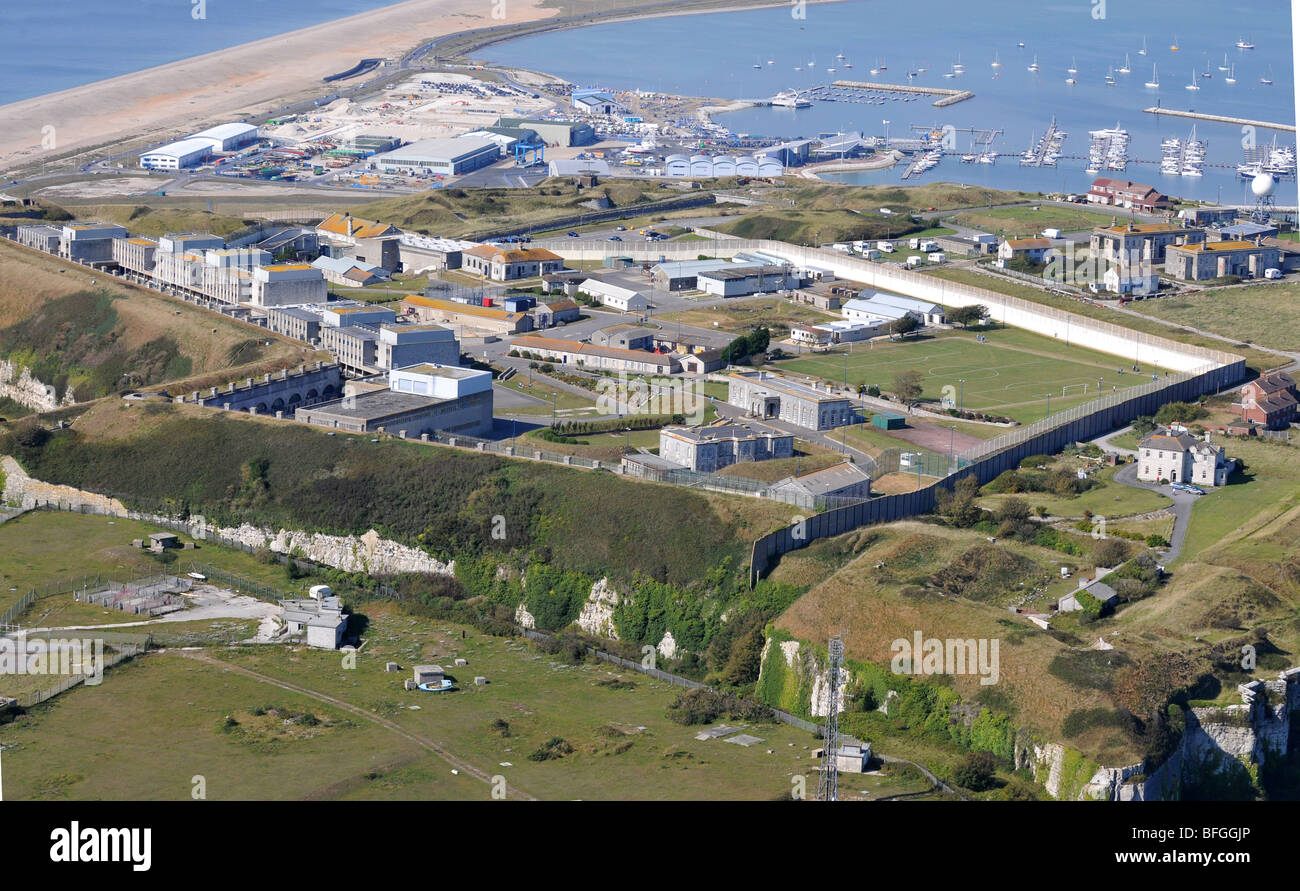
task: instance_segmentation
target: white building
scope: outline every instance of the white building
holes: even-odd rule
[[[283,611],[282,618],[290,635],[305,635],[308,646],[326,649],[337,649],[342,643],[348,622],[348,614],[344,613],[341,598],[332,595],[329,586],[319,585],[311,589],[311,597],[307,599],[287,599],[279,601]]]
[[[329,298],[324,277],[320,270],[308,264],[282,264],[269,266],[259,266],[252,269],[250,301],[259,306],[283,306],[324,302]]]
[[[492,374],[488,371],[436,363],[423,363],[390,370],[388,375],[390,388],[393,392],[410,393],[448,400],[458,399],[479,393],[489,393],[492,389]]]
[[[635,290],[615,285],[596,279],[587,279],[578,288],[579,292],[594,298],[603,305],[625,312],[645,312],[649,306],[648,299]]]
[[[1224,456],[1222,448],[1211,444],[1208,433],[1203,441],[1187,432],[1159,429],[1140,441],[1138,449],[1138,479],[1153,482],[1183,483],[1207,487],[1225,486],[1229,476],[1236,464]]]
[[[208,139],[189,138],[158,147],[140,155],[140,167],[148,169],[173,170],[183,169],[199,165],[213,153],[212,141]]]
[[[900,311],[911,314],[924,324],[931,325],[942,325],[947,317],[942,306],[925,300],[869,289],[857,292],[856,299],[846,302],[843,314],[847,318],[860,317],[859,313],[874,313],[878,316],[885,317],[893,311]],[[848,308],[852,303],[854,315],[850,315]],[[893,317],[901,317],[901,313]]]
[[[259,137],[258,126],[239,122],[233,122],[217,125],[190,135],[187,140],[201,140],[208,144],[212,152],[228,152],[257,141]]]

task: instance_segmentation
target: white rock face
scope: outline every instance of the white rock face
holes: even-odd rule
[[[784,641],[780,643],[781,650],[787,667],[793,668],[800,649],[800,641],[792,640],[790,641]]]
[[[54,387],[45,384],[34,378],[26,367],[21,367],[8,360],[0,359],[0,397],[7,397],[29,408],[39,411],[49,411],[64,406],[75,404],[71,390],[67,391],[61,403],[56,397]]]
[[[245,524],[235,527],[212,527],[201,517],[195,517],[190,525],[195,538],[234,541],[253,548],[265,547],[276,553],[290,554],[346,571],[379,574],[414,572],[443,575],[454,575],[454,562],[443,563],[420,550],[383,538],[373,529],[359,536],[340,536],[281,529],[277,531]]]
[[[535,618],[526,608],[522,601],[516,609],[515,618],[515,623],[521,627],[528,629],[535,629]]]
[[[823,672],[819,671],[814,677],[811,694],[810,711],[813,717],[824,717],[828,715],[831,702],[831,694],[832,686],[829,676],[829,671]],[[840,668],[833,688],[838,706],[838,710],[842,712],[844,707],[846,687],[851,675],[846,669]]]
[[[606,578],[602,578],[594,584],[577,620],[579,627],[589,634],[618,639],[614,623],[614,610],[619,602],[619,595]]]
[[[678,653],[678,646],[670,630],[666,632],[656,648],[661,657],[668,659],[675,659]]]

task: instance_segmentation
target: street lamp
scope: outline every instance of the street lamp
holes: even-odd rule
[[[1046,394],[1047,402],[1047,413],[1045,417],[1050,417],[1051,413],[1051,409],[1050,405],[1051,401],[1051,393]]]

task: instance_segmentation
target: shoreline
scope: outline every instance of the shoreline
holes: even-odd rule
[[[430,39],[453,44],[449,58],[460,58],[494,44],[549,32],[612,22],[769,8],[787,5],[785,0],[697,0],[679,0],[592,12],[575,20],[548,22],[562,11],[537,0],[511,4],[508,17],[496,20],[479,0],[405,0],[391,5],[172,62],[0,106],[0,171],[10,175],[46,160],[62,166],[76,163],[77,156],[101,147],[146,146],[179,137],[217,121],[267,114],[328,88],[321,78],[349,69],[364,57],[398,60]],[[470,38],[465,47],[454,45],[460,33]],[[361,81],[386,69],[382,66],[362,76]],[[342,90],[354,85],[351,80],[336,82]],[[847,0],[809,0],[817,4]],[[173,90],[174,83],[193,85]]]
[[[218,118],[238,118],[274,110],[310,92],[328,87],[321,78],[346,70],[368,56],[397,59],[423,41],[453,34],[479,24],[523,24],[555,14],[538,0],[513,3],[504,21],[491,20],[491,10],[476,0],[405,0],[391,5],[84,85],[0,106],[0,170],[6,171],[40,162],[43,155],[57,161],[89,148],[143,139],[152,144],[185,133]]]

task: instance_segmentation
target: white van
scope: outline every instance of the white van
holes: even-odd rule
[[[1042,237],[1050,239],[1061,239],[1063,236],[1062,230],[1058,228],[1045,228],[1042,232]]]
[[[1274,280],[1283,278],[1282,270],[1278,268],[1267,268],[1264,273],[1264,278]]]

